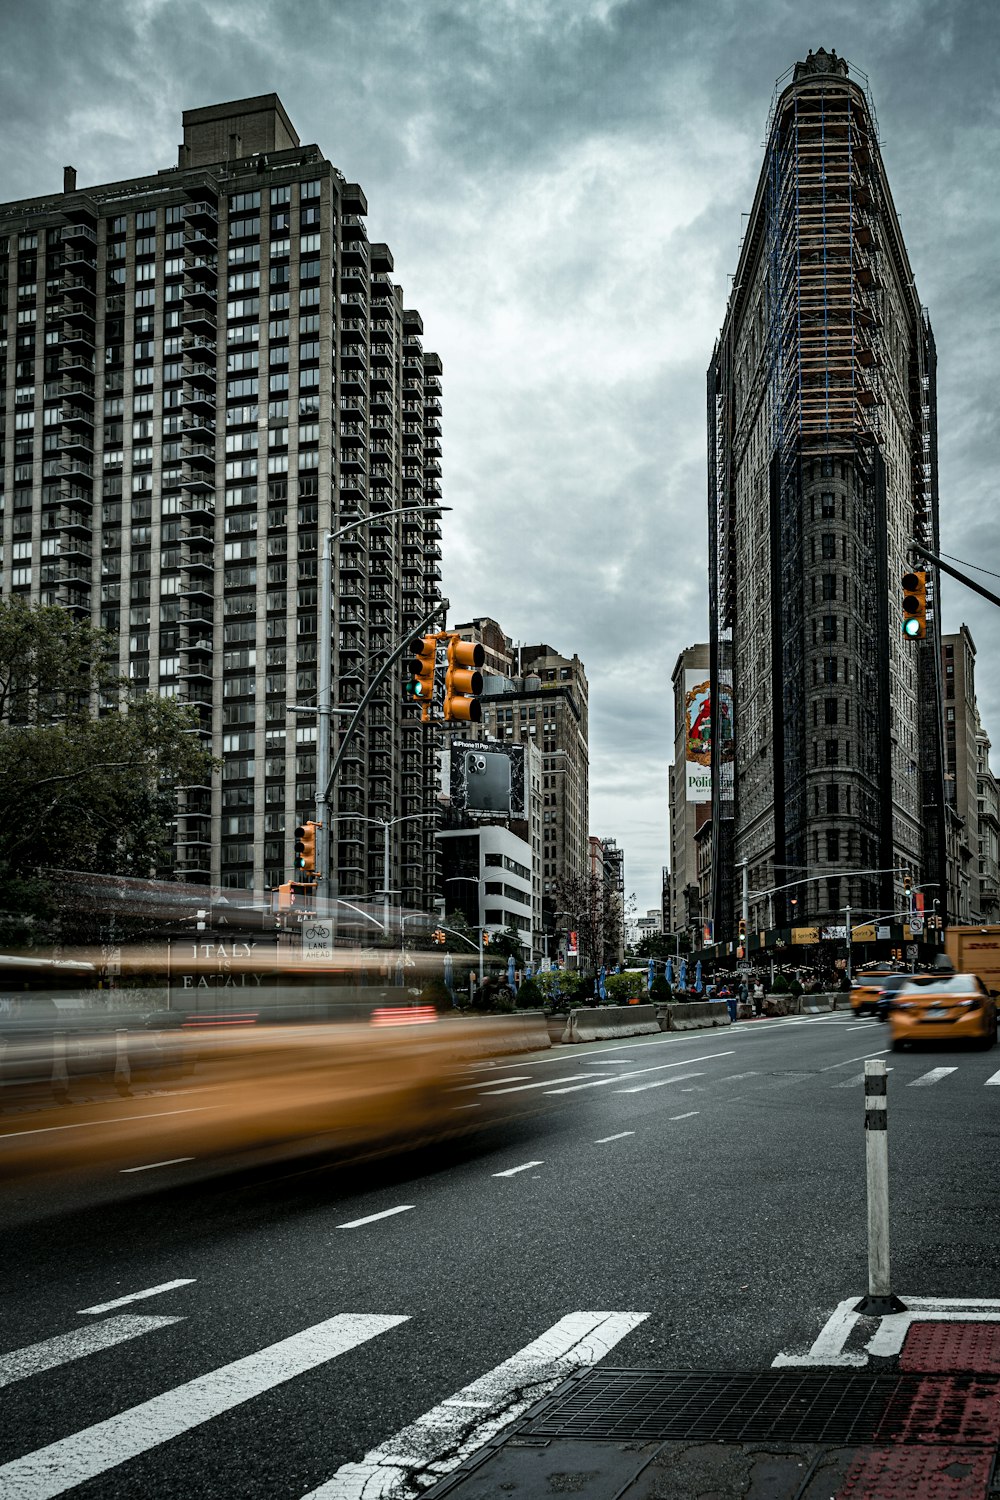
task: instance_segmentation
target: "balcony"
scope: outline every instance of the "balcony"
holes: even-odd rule
[[[182,447],[181,458],[191,468],[214,468],[216,460],[214,447],[204,444],[195,444]]]
[[[211,233],[217,236],[218,228],[218,212],[217,207],[207,200],[199,200],[183,204],[183,211],[186,227],[193,229],[197,228]]]
[[[60,357],[59,372],[65,375],[69,374],[77,377],[84,376],[94,377],[95,371],[95,359],[78,353],[67,353]],[[75,395],[77,387],[69,388],[63,387],[68,395],[71,389]],[[90,387],[87,392],[92,398],[93,392]]]
[[[73,223],[62,226],[61,239],[64,244],[72,244],[82,247],[89,245],[96,249],[98,242],[98,237],[95,229],[86,223]]]
[[[95,339],[92,319],[89,327],[83,323],[64,323],[60,333],[60,341],[66,349],[74,352],[86,354],[95,350]]]
[[[190,248],[186,248],[184,259],[186,281],[192,285],[216,287],[218,278],[218,265],[216,257],[193,252]]]
[[[67,403],[62,406],[60,415],[63,428],[75,428],[83,431],[92,437],[94,425],[93,418],[88,408]]]
[[[61,387],[62,394],[70,402],[92,409],[94,398],[93,383],[73,378],[64,378]],[[82,421],[87,419],[87,414],[84,410],[75,411],[72,420],[64,407],[63,421],[77,420]],[[71,367],[64,362],[59,368],[70,373],[80,373],[76,366]],[[93,372],[92,367],[89,372],[92,378]]]
[[[194,469],[186,465],[183,469],[179,487],[188,494],[192,496],[199,493],[209,494],[214,497],[215,489],[214,473],[203,469]]]
[[[206,417],[211,414],[213,429],[214,425],[215,403],[214,389],[203,388],[189,381],[183,388],[182,397],[185,410],[193,416],[200,414]]]
[[[205,549],[214,550],[214,529],[203,525],[194,525],[182,532],[181,541],[187,544],[189,548],[197,549],[201,551]]]
[[[90,463],[93,458],[92,425],[89,429],[82,427],[78,432],[65,427],[60,430],[60,448],[65,452],[83,456]]]
[[[185,332],[199,336],[212,336],[216,333],[217,301],[204,296],[197,298],[188,298],[182,312],[182,324]]]

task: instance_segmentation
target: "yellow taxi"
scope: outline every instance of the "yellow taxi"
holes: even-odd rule
[[[856,976],[850,992],[851,1008],[855,1015],[877,1014],[879,1001],[884,992],[894,989],[911,977],[907,973],[884,968],[858,972]]]
[[[936,972],[909,976],[906,984],[895,990],[891,997],[888,1017],[893,1051],[899,1051],[909,1044],[917,1042],[969,1041],[984,1048],[993,1047],[997,1041],[997,1018],[995,998],[976,975]]]

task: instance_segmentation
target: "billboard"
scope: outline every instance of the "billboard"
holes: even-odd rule
[[[703,671],[687,669],[684,674],[684,721],[685,743],[686,799],[688,803],[706,803],[711,801],[711,712],[710,681]]]
[[[523,744],[504,744],[482,741],[456,740],[451,741],[449,783],[451,808],[460,812],[517,819],[525,819],[525,748]]]

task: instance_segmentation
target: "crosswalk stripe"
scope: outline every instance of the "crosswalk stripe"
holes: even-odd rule
[[[409,1320],[399,1315],[340,1314],[279,1342],[194,1379],[115,1416],[0,1466],[0,1494],[7,1500],[48,1500],[133,1458]],[[97,1325],[86,1332],[97,1332]]]
[[[625,1088],[614,1090],[615,1093],[629,1094],[678,1083],[687,1079],[704,1076],[701,1071],[678,1074],[669,1078],[654,1080]]]
[[[986,1085],[1000,1085],[1000,1070],[986,1080]]]
[[[859,1085],[864,1083],[865,1078],[865,1074],[863,1073],[854,1076],[833,1086],[834,1088],[843,1089],[850,1089],[855,1088]]]
[[[911,1081],[907,1086],[927,1086],[939,1083],[945,1077],[956,1071],[956,1067],[940,1067],[931,1070],[925,1074]]]
[[[151,1316],[121,1315],[95,1324],[91,1324],[0,1356],[0,1387],[59,1366],[90,1354],[104,1350],[183,1319],[173,1316]]]
[[[502,1364],[436,1406],[357,1462],[346,1464],[303,1500],[411,1500],[454,1468],[573,1371],[595,1363],[650,1315],[636,1312],[575,1312],[564,1317],[544,1334]]]
[[[552,1094],[564,1094],[574,1092],[584,1088],[590,1088],[618,1082],[651,1073],[665,1071],[703,1061],[712,1060],[721,1057],[733,1055],[732,1049],[730,1051],[679,1060],[675,1062],[641,1068],[565,1088],[549,1088],[548,1092]]]

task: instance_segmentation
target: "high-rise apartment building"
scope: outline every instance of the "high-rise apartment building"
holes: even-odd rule
[[[994,922],[997,918],[1000,895],[998,888],[998,820],[997,785],[989,764],[990,739],[981,722],[975,688],[976,647],[968,627],[963,623],[957,633],[942,635],[941,652],[944,686],[945,795],[950,827],[948,900],[940,906],[952,922],[969,923]]]
[[[0,206],[0,312],[5,350],[2,590],[35,602],[59,604],[118,636],[120,671],[139,688],[194,705],[205,741],[222,763],[215,785],[184,789],[178,811],[176,873],[189,880],[260,891],[290,877],[294,826],[315,810],[316,727],[300,708],[316,701],[321,537],[358,519],[366,523],[334,543],[333,702],[356,703],[373,668],[402,634],[412,633],[440,598],[438,519],[407,509],[439,499],[441,361],[421,347],[421,316],[405,305],[388,246],[367,241],[365,196],[313,145],[303,146],[276,94],[185,111],[178,166],[133,179],[80,189],[68,168],[63,191]],[[429,906],[434,873],[433,821],[401,820],[434,806],[433,751],[391,677],[372,702],[333,793],[332,864],[339,894],[363,897],[384,884],[408,905]],[[393,820],[390,872],[383,871],[381,829],[362,818]]]
[[[935,550],[938,534],[935,350],[929,319],[921,307],[880,152],[874,111],[866,80],[834,53],[818,51],[778,82],[768,125],[765,157],[708,383],[713,903],[717,938],[733,938],[741,862],[748,862],[750,890],[762,892],[799,878],[797,921],[838,923],[847,904],[857,913],[899,909],[904,870],[918,883],[944,883],[944,813],[936,578],[930,573],[931,616],[926,640],[902,637],[900,579],[909,566],[912,537]],[[786,925],[790,907],[781,892],[774,899],[774,924]],[[766,899],[751,906],[751,926],[768,926]]]

